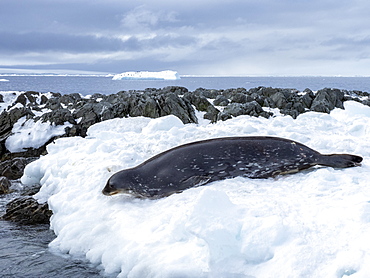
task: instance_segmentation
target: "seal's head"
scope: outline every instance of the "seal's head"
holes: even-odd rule
[[[143,197],[141,193],[140,192],[140,184],[135,180],[132,169],[126,169],[128,170],[123,170],[118,172],[111,176],[106,185],[102,191],[103,195],[111,196],[119,193],[122,194],[128,194],[137,197]]]

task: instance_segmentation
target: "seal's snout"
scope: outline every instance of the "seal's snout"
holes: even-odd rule
[[[106,185],[102,191],[103,194],[107,196],[110,196],[118,193],[119,191],[111,186],[110,182],[108,181]]]

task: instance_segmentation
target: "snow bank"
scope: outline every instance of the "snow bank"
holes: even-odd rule
[[[225,122],[183,125],[174,116],[152,119],[142,117],[110,120],[90,127],[87,138],[62,138],[49,145],[47,155],[28,165],[22,178],[23,183],[41,182],[42,187],[36,197],[40,202],[47,201],[53,212],[51,227],[57,236],[50,244],[51,249],[78,257],[84,257],[96,266],[102,266],[106,272],[121,277],[358,277],[370,277],[370,242],[368,238],[370,230],[369,143],[370,129],[370,108],[353,102],[345,102],[346,110],[335,109],[330,115],[312,112],[301,115],[295,120],[288,116],[280,116],[270,119],[240,116]],[[195,188],[157,200],[141,200],[122,195],[107,197],[100,193],[107,180],[116,171],[133,166],[162,151],[183,143],[207,138],[236,135],[265,135],[285,137],[299,141],[323,153],[350,153],[362,155],[364,159],[362,167],[339,169],[319,167],[292,175],[262,180],[253,180],[240,177],[212,183],[207,186]]]
[[[11,152],[20,152],[25,151],[26,148],[38,148],[44,145],[47,141],[56,136],[65,134],[65,128],[73,125],[68,123],[63,125],[56,125],[49,122],[43,122],[40,120],[36,122],[32,119],[27,120],[26,117],[21,117],[14,125],[12,131],[13,134],[6,139],[5,145],[7,149]]]
[[[117,74],[113,76],[112,80],[132,79],[145,80],[176,80],[180,79],[180,77],[176,71],[167,70],[165,71],[153,72],[145,71],[141,71],[133,72],[135,71],[120,73],[122,74]]]

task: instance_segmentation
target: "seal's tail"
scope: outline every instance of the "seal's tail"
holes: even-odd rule
[[[335,168],[343,168],[350,167],[358,166],[362,165],[360,164],[363,159],[362,157],[354,155],[346,154],[332,154],[328,155],[322,155],[321,159],[318,164],[320,165],[327,166]]]

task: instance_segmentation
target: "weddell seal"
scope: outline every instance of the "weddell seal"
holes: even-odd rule
[[[181,192],[189,188],[203,185],[214,181],[241,176],[251,178],[267,178],[276,176],[281,174],[294,173],[313,166],[318,165],[340,168],[359,166],[363,157],[347,154],[334,154],[324,155],[300,143],[291,140],[275,137],[258,137],[233,137],[219,138],[189,143],[170,149],[151,158],[136,167],[120,171],[111,176],[102,192],[106,195],[113,195],[119,193],[124,193],[143,198],[158,198]]]

